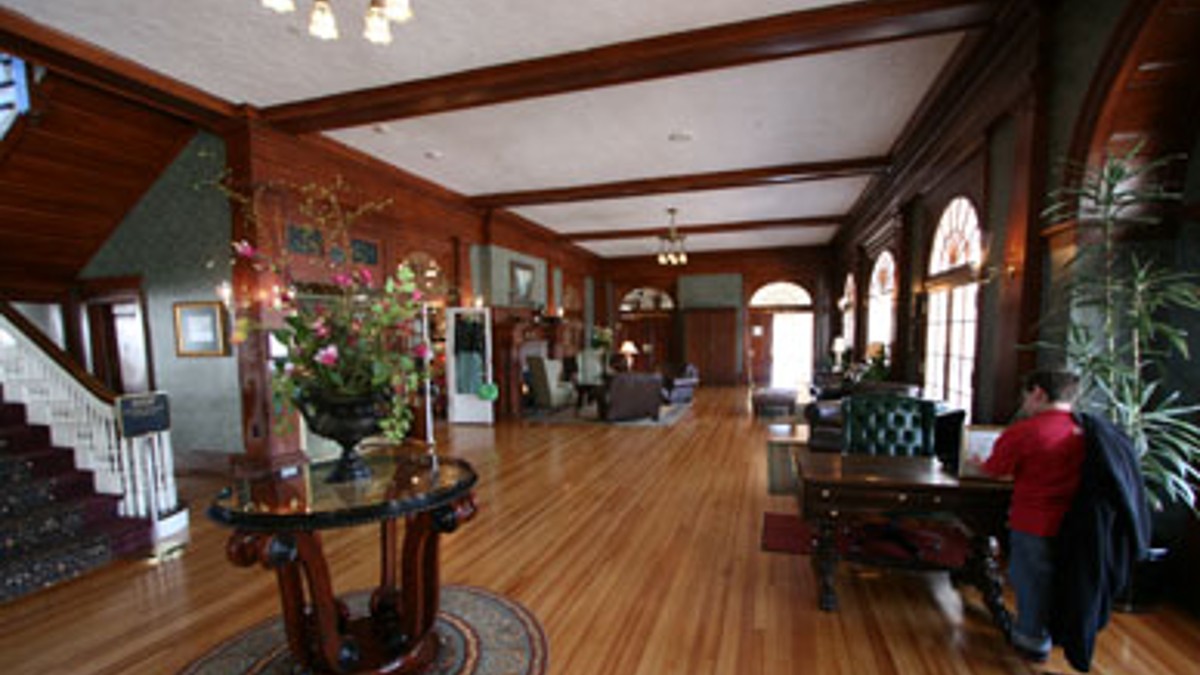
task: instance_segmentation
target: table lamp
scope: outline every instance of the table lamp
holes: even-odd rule
[[[633,364],[633,357],[639,353],[639,351],[635,344],[630,340],[624,340],[618,350],[618,352],[625,356],[626,362],[627,370],[632,370]]]

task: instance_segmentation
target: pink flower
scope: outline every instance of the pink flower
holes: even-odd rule
[[[236,255],[243,258],[253,258],[258,253],[254,246],[245,240],[240,240],[232,244]]]
[[[419,289],[414,289],[412,293],[412,300],[415,302],[420,302],[423,296]]]
[[[332,276],[332,283],[341,288],[348,288],[354,286],[354,281],[350,274],[344,273],[337,273]]]
[[[327,338],[330,334],[331,330],[324,317],[319,317],[312,323],[312,328],[313,330],[319,338]]]
[[[331,344],[318,350],[315,356],[315,361],[321,365],[332,366],[336,364],[338,360],[338,349],[336,345]]]
[[[373,276],[369,268],[364,267],[357,270],[356,275],[360,284],[364,286],[371,286],[373,282]]]
[[[423,360],[428,358],[430,354],[429,346],[425,343],[419,343],[414,349],[414,355],[418,358]]]

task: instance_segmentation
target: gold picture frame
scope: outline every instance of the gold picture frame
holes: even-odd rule
[[[176,355],[182,357],[218,357],[227,355],[228,349],[227,334],[224,305],[219,301],[194,301],[190,302],[178,302],[173,304],[176,347]]]

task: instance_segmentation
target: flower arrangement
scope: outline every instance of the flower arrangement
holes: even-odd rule
[[[284,425],[291,421],[290,413],[318,400],[375,399],[380,416],[379,427],[392,440],[402,440],[412,425],[412,407],[420,381],[419,367],[430,354],[419,324],[421,293],[412,270],[403,264],[379,284],[370,268],[356,264],[347,253],[322,257],[327,280],[307,285],[297,280],[286,246],[277,246],[278,253],[272,256],[244,240],[233,244],[235,258],[276,278],[270,304],[281,316],[281,324],[265,329],[284,349],[272,355],[272,392]],[[307,185],[300,188],[300,212],[306,216],[305,227],[319,231],[332,250],[350,251],[349,227],[359,216],[382,205],[372,203],[354,210],[343,207],[339,194],[343,187],[340,181],[332,186]],[[249,317],[238,316],[233,341],[244,340],[256,327]]]
[[[612,328],[598,325],[593,327],[592,331],[591,344],[593,348],[602,349],[611,349],[614,341],[614,332]]]

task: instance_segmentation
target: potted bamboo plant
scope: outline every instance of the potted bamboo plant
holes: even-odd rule
[[[1156,546],[1169,543],[1172,534],[1163,531],[1161,513],[1200,512],[1197,495],[1200,490],[1200,427],[1197,423],[1200,407],[1183,392],[1170,387],[1166,376],[1171,362],[1190,358],[1189,336],[1179,325],[1182,314],[1200,310],[1200,286],[1195,275],[1174,269],[1164,252],[1125,241],[1132,229],[1159,226],[1163,206],[1182,200],[1182,194],[1168,189],[1156,179],[1163,169],[1181,158],[1173,156],[1147,161],[1139,161],[1140,144],[1125,154],[1109,156],[1096,168],[1077,168],[1075,179],[1051,193],[1051,203],[1044,215],[1054,222],[1077,218],[1080,245],[1076,256],[1067,263],[1070,280],[1066,294],[1065,342],[1054,347],[1065,350],[1066,360],[1081,377],[1081,408],[1106,416],[1130,437],[1137,452],[1151,508],[1156,515]],[[1152,558],[1166,558],[1161,547]]]

